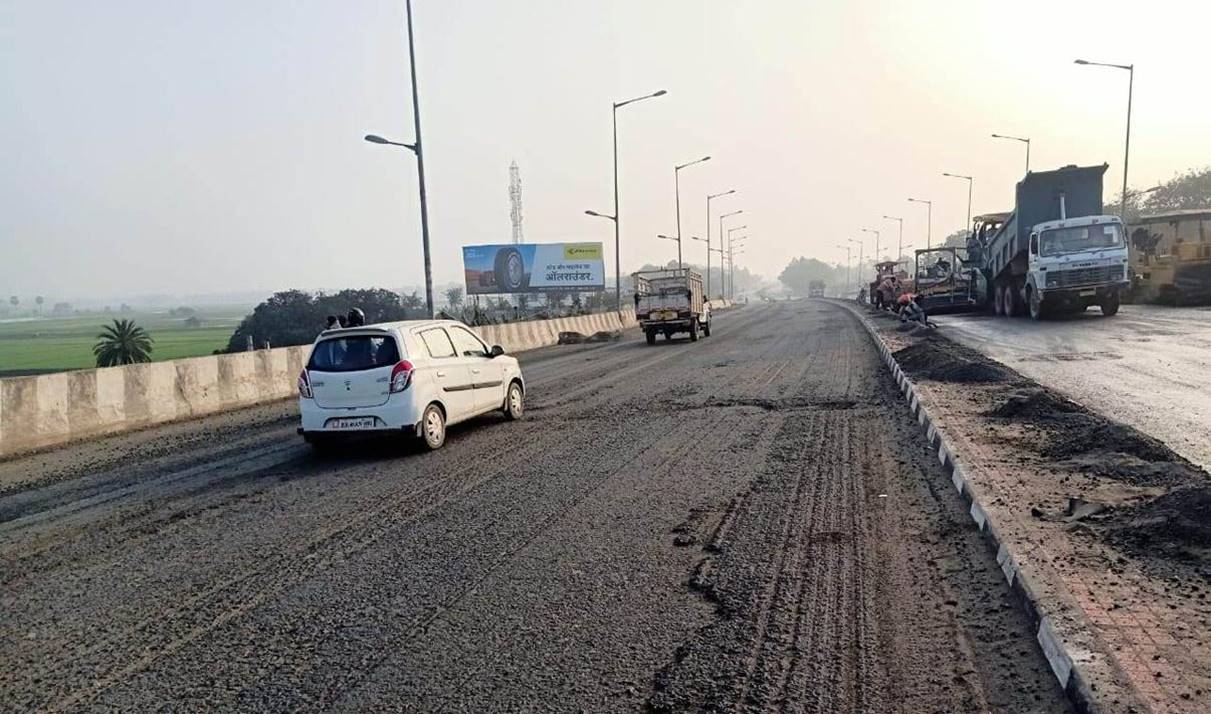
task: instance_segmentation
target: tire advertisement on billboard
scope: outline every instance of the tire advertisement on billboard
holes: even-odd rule
[[[519,293],[553,291],[588,291],[605,289],[602,243],[514,244],[463,246],[463,252],[467,295]]]

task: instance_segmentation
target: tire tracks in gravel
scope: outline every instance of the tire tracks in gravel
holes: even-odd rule
[[[128,644],[134,633],[145,633],[153,627],[163,628],[165,620],[187,614],[186,620],[201,620],[203,624],[190,627],[182,634],[158,643],[143,642],[141,649],[149,652],[128,665],[95,680],[85,693],[56,701],[46,708],[50,711],[61,711],[87,701],[118,681],[146,668],[162,657],[178,650],[318,572],[371,546],[384,535],[385,529],[371,527],[391,517],[395,518],[393,525],[414,521],[506,473],[509,467],[525,460],[532,454],[515,454],[502,464],[499,454],[482,454],[477,461],[482,468],[491,465],[497,467],[423,505],[418,502],[426,496],[452,486],[446,480],[435,480],[417,488],[402,488],[377,497],[379,505],[361,510],[357,517],[345,520],[312,536],[304,543],[278,555],[268,567],[251,571],[213,586],[185,601],[153,614],[126,630],[108,639],[95,643],[80,655],[84,657],[103,651],[111,652],[120,641]],[[340,543],[340,538],[352,531],[366,534],[350,543]],[[334,546],[331,553],[319,554],[326,546]],[[211,614],[201,615],[200,609],[206,609]],[[265,581],[260,586],[252,585],[256,581]]]
[[[114,683],[150,666],[161,657],[176,651],[264,602],[339,558],[345,558],[372,545],[376,538],[362,538],[356,546],[335,552],[327,560],[316,557],[326,544],[338,541],[343,534],[355,530],[364,530],[368,523],[392,515],[399,516],[402,508],[434,491],[448,487],[449,483],[439,480],[415,490],[402,489],[376,495],[382,506],[361,511],[360,517],[344,521],[338,526],[313,535],[302,545],[277,555],[272,562],[274,566],[256,569],[219,583],[176,603],[171,607],[101,639],[94,639],[84,652],[75,652],[73,658],[86,660],[103,652],[113,652],[121,644],[132,645],[131,641],[153,629],[156,635],[180,628],[164,628],[165,621],[177,619],[205,624],[191,627],[174,640],[158,637],[141,642],[141,649],[148,653],[128,666],[99,679],[93,674],[94,686],[80,696],[61,700],[59,704],[66,707],[86,701]],[[484,452],[479,461],[461,464],[460,470],[478,472],[485,467],[497,467],[488,477],[474,480],[405,520],[415,520],[487,483],[507,470],[509,466],[532,458],[533,454],[518,454],[511,461],[502,463],[496,454]],[[142,532],[145,540],[164,537],[165,532],[146,523],[133,524],[125,519],[113,518],[121,532]],[[160,518],[178,528],[183,527],[187,519],[174,514]],[[675,357],[682,350],[668,350],[656,357],[661,361]],[[310,567],[297,569],[295,565],[302,558],[311,559]],[[182,511],[199,511],[198,503],[186,503]],[[115,544],[124,548],[139,544],[128,539]],[[150,487],[161,489],[165,482],[158,478]],[[124,491],[124,495],[137,495],[138,488]],[[267,584],[259,588],[252,584],[261,581]],[[189,470],[176,478],[187,478]],[[288,579],[282,574],[294,571]],[[356,464],[344,470],[359,468]]]
[[[852,408],[807,405],[785,412],[767,464],[750,489],[732,500],[690,582],[716,607],[718,618],[681,646],[672,661],[658,675],[647,707],[652,711],[802,712],[925,711],[1067,711],[1067,702],[1050,677],[1027,620],[1015,607],[990,555],[966,523],[954,493],[933,483],[947,482],[929,452],[914,437],[914,425],[900,410],[864,336],[848,324],[819,375],[804,370],[801,385],[845,385],[832,399],[854,399]]]
[[[452,593],[447,599],[435,606],[433,614],[411,625],[408,630],[413,635],[420,629],[432,623],[437,616],[453,607],[464,595],[505,564],[506,560],[494,559],[487,572],[480,577],[470,579]],[[686,451],[694,445],[701,425],[676,426],[672,441],[681,443]],[[503,546],[506,554],[513,554],[535,539],[560,514],[553,514],[551,518],[540,522],[539,530],[527,531],[530,535],[519,534],[522,544]],[[592,487],[582,493],[569,507],[583,500],[595,489],[626,468],[624,463],[621,468],[613,464]],[[647,434],[649,441],[634,458],[638,458],[656,445],[670,439],[670,434]],[[343,685],[335,690],[318,693],[307,701],[313,703],[331,701],[334,695],[347,690],[351,685]],[[407,642],[407,637],[400,640],[382,644],[385,651],[391,651]],[[718,424],[727,414],[716,415],[711,425]],[[373,659],[359,662],[360,667],[372,666]],[[464,537],[474,540],[474,533],[465,533]],[[618,453],[618,449],[606,448],[607,453]]]

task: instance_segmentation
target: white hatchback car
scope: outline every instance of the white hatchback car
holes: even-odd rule
[[[403,433],[420,437],[431,450],[443,446],[447,426],[499,409],[511,421],[523,415],[525,387],[518,361],[498,346],[489,347],[463,323],[450,320],[418,320],[325,330],[316,339],[309,360],[298,380],[299,402],[302,424],[298,432],[319,450],[346,435],[373,433]]]

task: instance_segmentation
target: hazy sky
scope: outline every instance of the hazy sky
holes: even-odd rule
[[[669,95],[625,108],[619,113],[624,269],[674,256],[675,245],[654,236],[674,231],[673,165],[710,153],[712,161],[682,171],[683,235],[704,233],[704,194],[736,187],[739,195],[715,202],[720,209],[743,208],[751,239],[742,263],[772,277],[797,254],[844,260],[836,246],[866,227],[882,230],[884,246],[897,237],[885,214],[905,216],[905,242],[924,243],[926,209],[904,200],[911,195],[934,200],[934,239],[962,227],[966,211],[966,182],[941,177],[942,170],[976,176],[974,211],[1007,210],[1023,166],[1023,145],[988,138],[993,131],[1033,138],[1032,168],[1108,162],[1107,193],[1112,199],[1121,179],[1127,72],[1073,65],[1073,58],[1137,64],[1130,183],[1142,187],[1211,161],[1211,92],[1207,91],[1211,4],[1202,0],[1131,2],[877,0],[692,2],[676,0],[555,1],[415,0],[414,12],[436,280],[461,279],[461,244],[509,241],[508,164],[516,159],[523,178],[527,241],[601,240],[613,254],[610,223],[582,215],[586,208],[611,211],[610,102],[665,88]],[[120,1],[0,0],[0,292],[53,297],[416,284],[422,276],[414,157],[406,151],[364,143],[365,132],[412,140],[403,1]],[[686,243],[687,258],[704,261],[702,243]]]

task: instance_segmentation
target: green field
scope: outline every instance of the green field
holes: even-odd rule
[[[92,348],[102,327],[116,318],[132,319],[149,333],[154,341],[152,356],[153,361],[159,361],[212,354],[213,350],[225,348],[230,337],[248,310],[236,307],[223,306],[214,308],[197,308],[197,315],[204,323],[197,327],[186,327],[183,317],[170,316],[167,311],[118,314],[98,313],[65,317],[46,317],[16,320],[0,320],[0,377],[88,368],[96,366]]]

